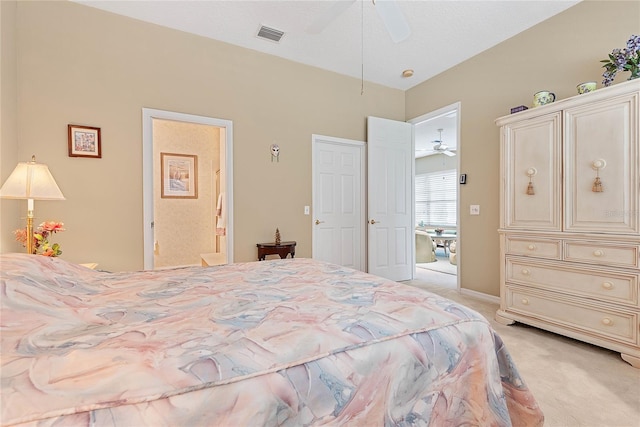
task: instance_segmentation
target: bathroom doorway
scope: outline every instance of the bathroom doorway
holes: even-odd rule
[[[233,232],[232,223],[232,123],[225,120],[158,110],[143,109],[144,265],[145,269],[164,268],[180,266],[225,264],[233,262],[232,239]],[[168,191],[169,186],[173,183],[189,186],[187,191]],[[170,172],[183,166],[180,183]]]

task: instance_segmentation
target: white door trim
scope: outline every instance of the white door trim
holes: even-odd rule
[[[222,190],[226,192],[227,217],[226,246],[227,263],[233,263],[233,143],[233,121],[208,117],[155,109],[143,108],[142,113],[143,137],[143,231],[144,253],[144,269],[153,269],[154,261],[154,236],[152,226],[154,216],[153,207],[154,203],[153,188],[153,119],[160,119],[208,125],[224,128],[225,132],[220,133],[224,136],[225,152],[226,156],[224,160],[226,179],[226,188]]]
[[[360,152],[360,187],[358,190],[360,195],[359,199],[360,207],[360,227],[357,228],[360,235],[358,242],[353,243],[359,247],[359,257],[360,269],[367,272],[366,259],[366,228],[365,224],[366,220],[366,143],[362,141],[312,134],[312,168],[315,168],[315,160],[313,154],[318,143],[327,143],[339,145],[349,145],[358,147]],[[316,233],[314,225],[315,214],[314,211],[317,205],[316,198],[318,195],[318,183],[316,182],[315,171],[312,170],[312,204],[311,215],[312,239],[312,258],[315,258],[318,251]]]

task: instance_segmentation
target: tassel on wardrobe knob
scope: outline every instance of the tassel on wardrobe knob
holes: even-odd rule
[[[533,175],[534,177],[537,173],[537,169],[533,167],[527,169],[526,174],[528,176],[529,180],[526,192],[527,195],[535,195],[535,192],[534,187],[532,181]]]
[[[592,187],[592,192],[603,192],[603,188],[602,183],[599,177],[596,177]]]
[[[531,181],[530,181],[527,187],[526,194],[529,195],[535,195],[535,192],[534,187]]]

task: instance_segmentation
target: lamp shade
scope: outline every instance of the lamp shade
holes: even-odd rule
[[[21,162],[19,163],[0,189],[0,198],[15,199],[54,200],[64,200],[65,198],[62,193],[46,165],[35,162],[35,155],[30,162]]]

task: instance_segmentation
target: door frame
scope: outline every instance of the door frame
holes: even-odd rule
[[[153,152],[153,119],[167,120],[214,126],[224,129],[222,142],[225,146],[225,159],[221,159],[221,165],[224,161],[226,184],[225,188],[220,190],[225,192],[227,214],[226,219],[227,224],[226,235],[226,263],[233,263],[233,146],[233,122],[228,120],[155,109],[142,108],[143,148],[143,224],[144,270],[154,268],[154,240],[153,223],[154,219]]]
[[[456,170],[459,175],[460,173],[461,145],[460,130],[461,132],[461,101],[456,102],[409,120],[407,122],[413,125],[436,118],[455,111],[456,113],[456,135],[457,139],[456,144]],[[460,265],[463,259],[460,253],[462,245],[460,243],[461,239],[461,234],[458,229],[456,245],[457,260],[456,267],[457,289],[461,288],[460,273]],[[458,190],[456,204],[456,222],[460,228],[460,186],[458,183]],[[414,218],[415,223],[415,162],[414,160],[413,179],[413,196]],[[415,246],[414,249],[414,278],[416,273],[415,258]]]
[[[367,251],[366,228],[366,217],[367,213],[366,198],[366,143],[362,141],[312,134],[312,206],[311,213],[312,241],[312,258],[315,258],[318,251],[317,245],[316,230],[313,223],[315,215],[315,208],[319,205],[316,198],[321,196],[318,193],[318,185],[315,174],[315,161],[318,160],[314,157],[318,143],[326,143],[330,144],[355,146],[359,148],[360,156],[360,186],[359,190],[360,218],[360,227],[358,227],[360,238],[358,243],[360,256],[359,262],[362,271],[367,271]]]

